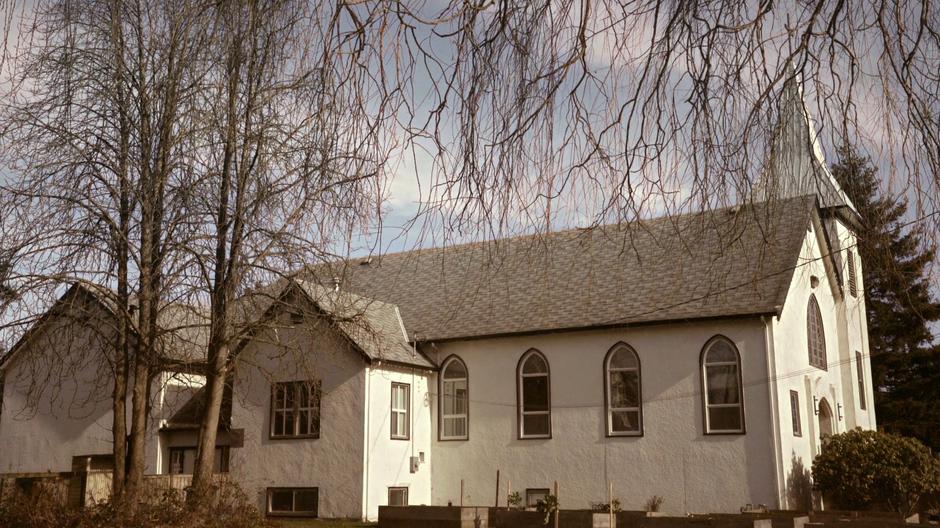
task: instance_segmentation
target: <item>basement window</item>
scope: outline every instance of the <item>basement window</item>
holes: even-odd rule
[[[388,506],[408,506],[408,487],[388,487]]]
[[[550,494],[550,490],[547,488],[530,488],[525,490],[526,503],[526,507],[537,507],[539,503],[544,503],[546,497]]]
[[[267,515],[278,516],[318,517],[318,488],[267,488]]]

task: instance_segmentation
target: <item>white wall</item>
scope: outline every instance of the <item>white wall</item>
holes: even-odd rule
[[[86,323],[77,323],[75,318],[55,318],[36,330],[31,338],[4,366],[4,381],[3,409],[0,418],[0,473],[50,472],[71,471],[73,457],[112,453],[112,423],[111,398],[113,387],[113,375],[104,353],[110,341],[110,319],[86,305],[75,304],[82,309],[82,317],[92,316]],[[156,433],[160,406],[156,406],[149,431],[146,458],[146,473],[157,472],[160,450]],[[164,376],[158,375],[151,391],[156,404],[161,398]],[[132,402],[128,396],[128,412]]]
[[[501,473],[500,504],[505,504],[507,482],[524,495],[525,488],[550,488],[557,479],[563,508],[583,508],[606,499],[606,484],[609,479],[624,509],[642,509],[650,495],[664,496],[663,510],[674,513],[736,511],[747,503],[777,506],[763,325],[759,319],[648,326],[615,330],[586,331],[447,343],[431,348],[439,362],[452,353],[462,357],[469,370],[470,426],[469,441],[437,441],[437,419],[434,415],[433,503],[459,502],[461,478],[465,484],[464,505],[493,505],[497,468]],[[715,334],[724,334],[737,345],[742,359],[747,434],[740,435],[704,435],[700,365],[701,348]],[[645,436],[606,438],[603,361],[608,349],[620,340],[634,347],[641,360]],[[516,397],[516,369],[519,358],[530,348],[538,348],[550,362],[551,378],[553,438],[544,440],[517,440]],[[436,395],[432,407],[437,413]]]
[[[863,291],[860,268],[858,275],[859,298],[849,297],[847,287],[845,301],[837,292],[835,280],[824,268],[819,234],[821,226],[817,223],[806,235],[781,316],[772,322],[773,348],[777,392],[780,412],[779,419],[780,463],[785,485],[780,492],[789,508],[807,507],[811,462],[820,450],[818,417],[815,412],[817,402],[825,398],[835,414],[833,425],[838,433],[855,427],[874,428],[875,422],[872,395]],[[815,295],[822,315],[827,349],[827,371],[809,365],[807,332],[807,308],[810,295]],[[855,350],[862,352],[867,410],[861,410],[858,397]],[[799,392],[802,436],[794,435],[790,400],[790,390]],[[842,248],[854,246],[854,237],[840,224],[839,234]],[[846,265],[847,258],[840,258],[843,276],[847,278]],[[819,278],[819,284],[812,288],[812,277]]]
[[[430,372],[385,364],[367,369],[366,391],[367,441],[364,447],[367,459],[366,473],[364,477],[364,493],[363,516],[371,520],[378,519],[378,505],[388,505],[388,487],[407,487],[410,505],[432,505],[431,489],[432,463],[431,451],[432,419],[429,389]],[[391,387],[393,382],[409,384],[411,388],[411,432],[409,440],[391,439]],[[410,456],[419,456],[423,451],[425,460],[416,473],[410,472]]]
[[[232,427],[244,430],[244,447],[230,449],[230,472],[250,497],[256,497],[259,508],[266,509],[266,487],[319,487],[319,516],[327,518],[360,518],[362,510],[365,366],[365,358],[325,323],[308,320],[304,325],[293,328],[288,318],[284,316],[277,331],[270,330],[259,336],[243,350],[239,357],[234,384]],[[270,423],[271,384],[278,381],[298,381],[318,379],[322,382],[320,438],[274,439],[269,438]]]

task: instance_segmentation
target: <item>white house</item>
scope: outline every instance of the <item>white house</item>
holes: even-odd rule
[[[861,267],[855,248],[856,211],[826,168],[796,87],[790,86],[767,174],[750,202],[735,207],[614,226],[408,252],[310,268],[283,285],[282,302],[265,311],[270,324],[240,346],[220,439],[221,466],[271,515],[376,518],[379,504],[504,505],[510,487],[532,505],[558,481],[562,507],[581,508],[606,500],[608,482],[625,509],[641,509],[649,496],[660,495],[668,512],[733,512],[748,504],[797,509],[808,507],[809,469],[825,435],[858,427],[875,428]],[[19,420],[17,409],[27,408],[16,349],[0,371],[6,380],[0,427],[0,471],[67,471],[73,456],[108,452],[104,410],[69,428],[37,411]],[[152,471],[185,472],[191,468],[200,395],[194,368],[185,380],[190,403],[169,406],[156,420]]]

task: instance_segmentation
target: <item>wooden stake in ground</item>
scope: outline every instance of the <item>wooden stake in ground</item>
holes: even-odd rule
[[[614,527],[614,516],[612,500],[612,482],[608,480],[608,499],[609,521],[609,527],[612,528]]]
[[[500,475],[500,471],[501,470],[497,469],[496,478],[496,488],[495,503],[494,507],[498,508],[499,504],[499,493],[500,485],[499,487]]]
[[[558,483],[556,480],[554,483],[555,509],[554,516],[554,528],[559,528],[559,512],[560,508],[559,493],[559,488]]]

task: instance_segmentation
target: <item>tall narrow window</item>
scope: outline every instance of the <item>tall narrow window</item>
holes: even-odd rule
[[[857,376],[858,389],[860,406],[861,410],[867,410],[867,405],[865,387],[864,367],[862,361],[862,354],[857,351],[855,353]]]
[[[391,402],[391,439],[409,439],[410,431],[410,385],[402,383],[392,383]]]
[[[605,386],[606,394],[608,435],[614,436],[642,435],[642,405],[640,367],[639,359],[635,351],[625,343],[617,343],[608,353],[605,360],[606,382]]]
[[[468,372],[466,366],[460,358],[454,356],[445,361],[441,372],[440,411],[441,415],[440,428],[440,440],[466,440],[468,436],[468,408],[469,404],[468,385]]]
[[[3,408],[4,386],[4,379],[1,375],[0,378],[0,419],[2,419]]]
[[[820,311],[815,295],[811,295],[808,303],[807,312],[807,329],[808,341],[809,361],[810,365],[825,370],[827,369],[827,362],[825,336],[823,323]]]
[[[855,253],[851,250],[847,250],[847,256],[848,278],[849,291],[852,297],[857,297],[857,273],[855,261]]]
[[[797,391],[791,389],[790,394],[791,420],[792,420],[793,436],[802,437],[801,417],[800,413],[799,394]]]
[[[321,381],[295,381],[275,383],[272,388],[272,405],[270,435],[273,438],[288,438],[295,437],[318,438],[320,431],[320,415]]]
[[[551,414],[550,375],[548,362],[539,351],[532,349],[525,353],[522,357],[517,368],[518,382],[518,406],[519,438],[551,438]]]
[[[706,433],[744,433],[744,415],[740,365],[740,359],[737,349],[730,341],[722,337],[715,337],[706,344],[702,358],[702,373],[704,393]]]

